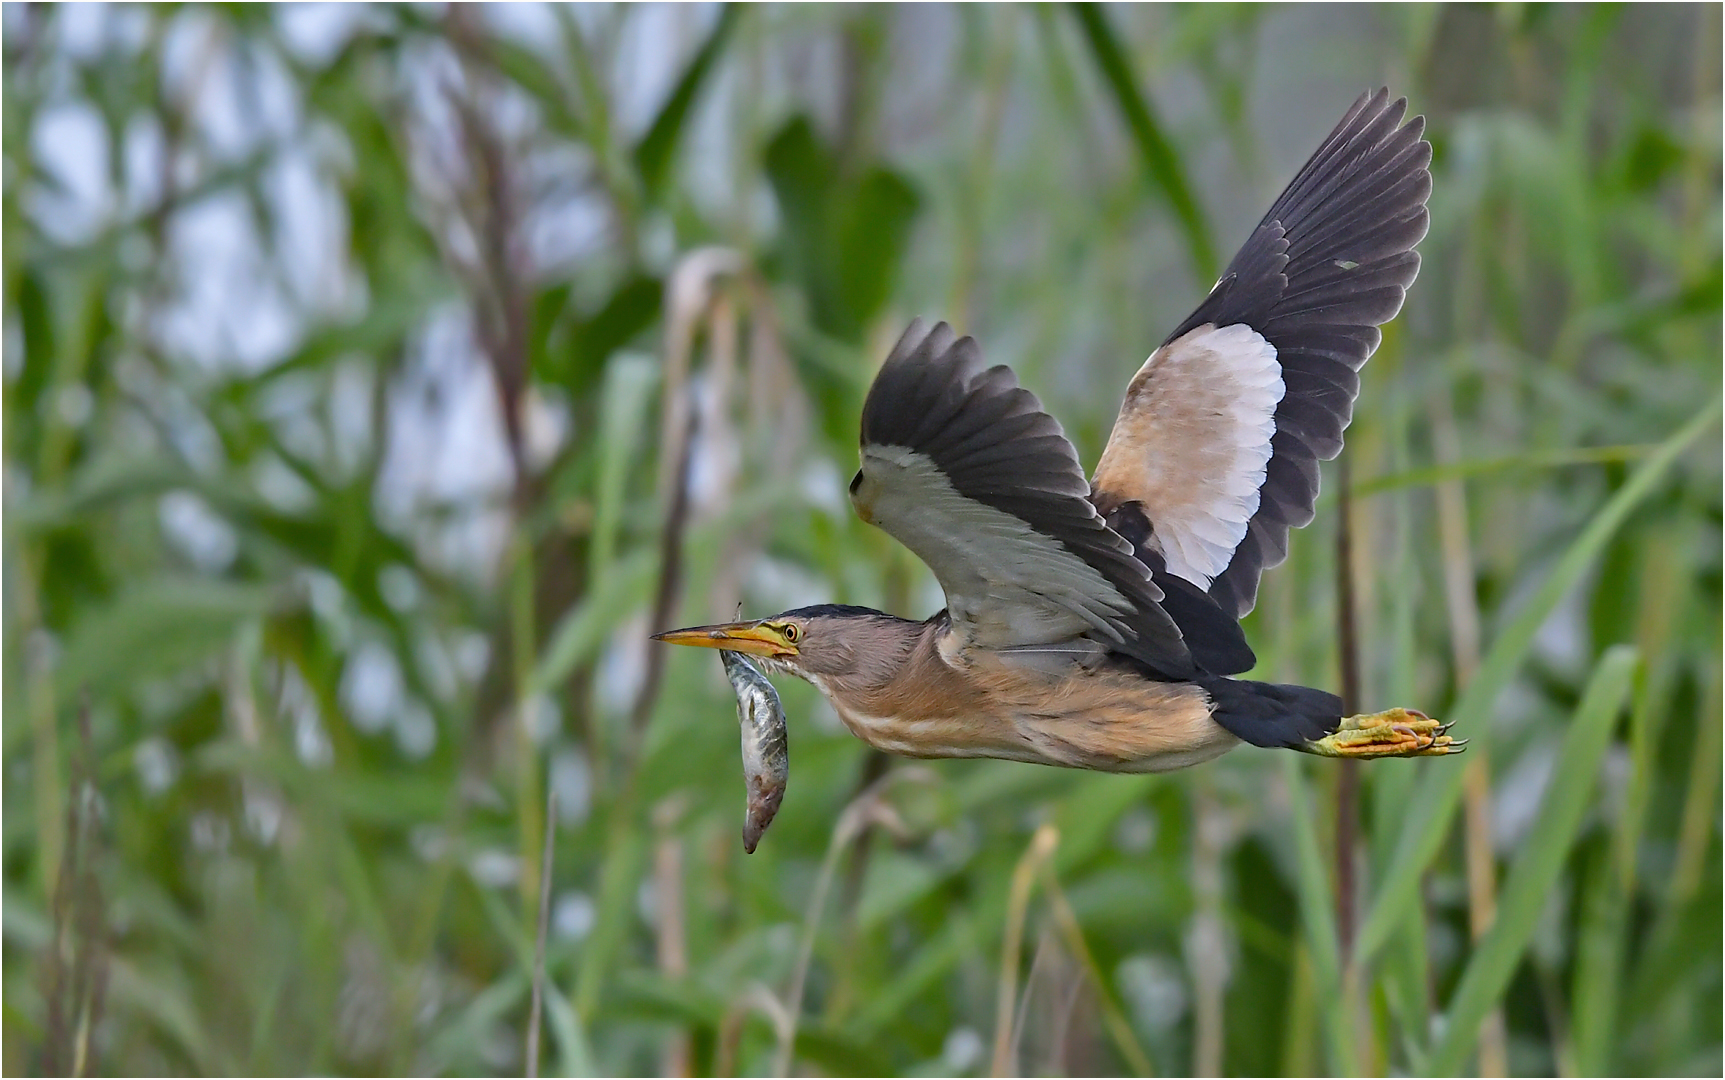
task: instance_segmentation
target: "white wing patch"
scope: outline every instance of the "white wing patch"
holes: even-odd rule
[[[871,445],[862,448],[862,480],[851,498],[860,516],[895,536],[930,567],[944,591],[953,625],[968,644],[997,648],[1058,642],[1094,630],[1118,642],[1122,637],[1111,621],[1136,609],[1100,572],[1050,537],[1033,529],[1023,520],[960,494],[929,457],[904,447]]]
[[[1204,589],[1227,567],[1258,508],[1275,430],[1274,413],[1286,390],[1274,346],[1243,323],[1220,328],[1205,323],[1155,351],[1131,381],[1118,420],[1096,471],[1094,488],[1121,501],[1140,501],[1153,527],[1152,544],[1159,548],[1169,571]]]

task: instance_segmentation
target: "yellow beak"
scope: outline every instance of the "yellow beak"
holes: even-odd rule
[[[773,658],[798,655],[797,648],[784,639],[784,635],[761,621],[691,627],[652,635],[653,639],[674,644],[722,649]]]

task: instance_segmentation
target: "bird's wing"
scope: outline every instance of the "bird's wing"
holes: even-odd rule
[[[1120,515],[1142,514],[1168,571],[1200,587],[1229,615],[1239,619],[1252,609],[1263,570],[1284,561],[1289,529],[1310,523],[1319,482],[1318,462],[1336,457],[1359,390],[1358,370],[1382,339],[1378,327],[1396,315],[1421,263],[1413,247],[1427,233],[1431,148],[1423,139],[1423,117],[1401,124],[1407,103],[1381,91],[1359,98],[1269,210],[1206,299],[1153,354],[1134,377],[1093,481],[1093,501],[1124,532]]]
[[[986,367],[974,339],[957,337],[944,322],[927,331],[917,319],[898,342],[873,383],[861,416],[861,467],[849,490],[859,515],[894,536],[929,565],[944,590],[954,631],[961,642],[993,650],[1059,645],[1087,635],[1171,677],[1190,677],[1195,669],[1179,630],[1159,604],[1163,595],[1128,543],[1106,525],[1093,505],[1075,451],[1058,424],[1005,366]]]

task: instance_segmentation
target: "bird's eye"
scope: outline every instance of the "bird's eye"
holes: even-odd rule
[[[802,638],[803,634],[802,629],[795,624],[786,624],[783,629],[783,633],[786,640],[790,643],[795,644]]]

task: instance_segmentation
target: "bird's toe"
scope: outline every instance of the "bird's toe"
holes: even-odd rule
[[[1416,710],[1397,708],[1383,712],[1346,717],[1338,725],[1336,731],[1322,739],[1309,742],[1301,749],[1316,755],[1359,759],[1390,757],[1438,756],[1461,752],[1466,742],[1447,735],[1454,722],[1441,723]]]

